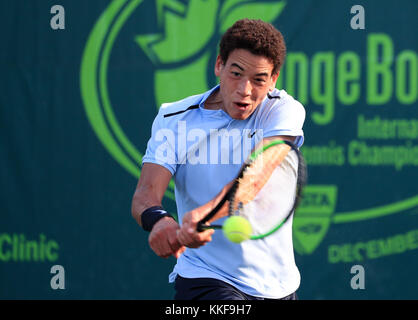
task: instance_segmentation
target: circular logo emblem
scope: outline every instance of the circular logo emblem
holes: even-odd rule
[[[417,72],[408,68],[416,66],[416,54],[412,51],[397,52],[389,35],[363,33],[362,38],[368,53],[352,51],[340,52],[322,51],[310,53],[289,50],[277,87],[284,88],[304,105],[307,111],[305,126],[306,142],[302,149],[310,169],[309,184],[305,189],[304,198],[294,220],[294,245],[299,254],[309,254],[314,252],[332,225],[372,219],[406,211],[418,205],[417,189],[408,187],[418,165],[417,148],[410,142],[418,138],[418,121],[412,119],[410,109],[396,119],[392,114],[394,104],[402,108],[416,102],[416,79],[407,77]],[[140,0],[119,0],[111,2],[96,22],[88,38],[82,58],[80,79],[82,99],[87,117],[96,135],[111,156],[129,173],[138,179],[145,143],[140,147],[132,141],[126,131],[149,121],[136,113],[135,124],[121,126],[118,102],[123,98],[112,99],[109,83],[141,92],[150,91],[153,100],[142,115],[155,115],[156,109],[164,102],[175,101],[190,95],[204,92],[217,83],[213,69],[219,37],[237,20],[244,17],[261,19],[275,24],[286,9],[286,1],[210,0],[195,0],[187,2],[175,0],[155,0],[155,6]],[[126,78],[119,79],[115,70],[110,73],[111,57],[122,42],[124,50],[140,53],[149,67],[135,85]],[[151,9],[156,14],[155,25],[151,27],[133,19],[135,13],[149,14]],[[302,48],[314,48],[316,33],[325,31],[307,29]],[[165,197],[174,201],[174,183],[171,181]],[[145,140],[149,138],[150,128],[148,124],[142,135]],[[362,66],[360,57],[365,54],[369,58]],[[134,30],[139,25],[144,29],[141,34]],[[378,115],[373,105],[382,105]],[[129,77],[128,64],[123,74]],[[139,74],[144,70],[136,68],[134,73]],[[398,79],[391,83],[394,73]],[[124,59],[124,55],[119,55],[119,61]],[[362,72],[365,80],[360,82]]]

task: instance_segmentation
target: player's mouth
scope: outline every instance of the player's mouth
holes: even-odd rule
[[[234,102],[234,105],[241,110],[244,110],[250,106],[250,104],[248,103],[238,102]]]

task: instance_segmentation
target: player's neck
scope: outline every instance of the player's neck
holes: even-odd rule
[[[217,92],[212,93],[206,100],[204,104],[204,108],[209,110],[213,110],[222,109],[223,103],[221,96],[219,93],[219,91],[215,91]]]

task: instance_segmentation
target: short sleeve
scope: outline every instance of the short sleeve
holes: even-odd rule
[[[305,120],[306,113],[304,108],[301,103],[288,96],[284,102],[282,102],[274,103],[263,118],[263,138],[281,135],[293,136],[296,137],[295,143],[297,147],[301,147],[304,141],[303,125]]]
[[[164,118],[161,112],[159,112],[153,122],[151,136],[147,144],[146,152],[142,160],[142,164],[147,163],[154,163],[162,166],[168,169],[173,175],[176,171],[176,159],[177,157],[175,151],[175,132],[168,127],[165,123]]]

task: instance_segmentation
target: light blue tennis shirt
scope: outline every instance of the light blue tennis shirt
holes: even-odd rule
[[[204,103],[211,93],[219,89],[219,85],[204,93],[172,103],[163,104],[153,123],[152,132],[143,161],[158,164],[166,168],[172,173],[175,184],[175,194],[179,220],[181,222],[185,213],[206,203],[217,195],[225,185],[235,178],[243,163],[257,143],[264,138],[279,135],[296,136],[296,146],[301,147],[304,141],[302,128],[305,118],[305,111],[302,105],[283,90],[273,90],[256,109],[250,117],[244,120],[232,119],[224,110],[209,110],[204,108]],[[249,295],[268,298],[281,298],[295,292],[300,284],[300,275],[294,260],[292,237],[292,223],[290,219],[279,231],[263,239],[235,244],[226,239],[221,230],[215,231],[211,242],[197,249],[188,248],[178,259],[173,271],[168,278],[172,283],[178,275],[187,278],[209,277],[225,281]]]

